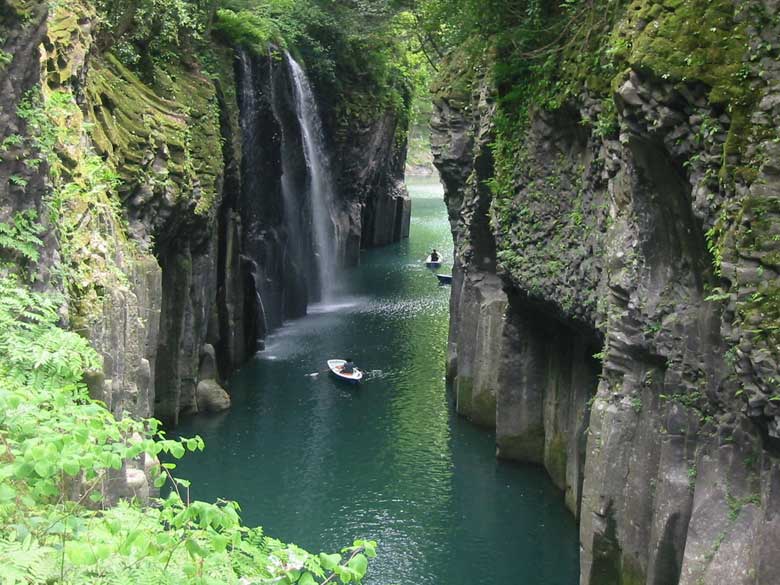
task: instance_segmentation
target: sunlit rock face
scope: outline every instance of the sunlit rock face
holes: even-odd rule
[[[614,129],[603,133],[581,121],[598,119],[605,102],[585,93],[554,111],[533,111],[512,148],[511,177],[489,146],[496,142],[496,94],[488,63],[482,70],[450,64],[449,77],[438,90],[433,124],[435,160],[443,179],[456,245],[448,373],[460,413],[496,429],[498,456],[543,464],[565,494],[567,505],[580,520],[582,584],[714,585],[721,582],[774,584],[780,571],[776,551],[780,545],[780,463],[777,287],[779,280],[780,176],[775,128],[779,121],[780,69],[775,58],[765,57],[748,113],[725,111],[718,95],[703,82],[673,83],[651,68],[626,71],[610,97],[617,113]],[[750,42],[777,34],[776,25],[766,20]]]

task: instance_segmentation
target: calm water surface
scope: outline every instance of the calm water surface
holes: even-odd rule
[[[177,432],[184,435],[199,434],[206,440],[206,452],[190,456],[179,464],[179,476],[194,480],[193,498],[212,500],[221,497],[241,502],[245,524],[264,526],[266,533],[316,552],[337,550],[357,537],[378,540],[380,556],[371,565],[368,585],[575,585],[579,581],[576,524],[563,505],[561,496],[540,469],[496,462],[493,435],[455,416],[444,382],[449,293],[420,262],[434,246],[451,256],[451,239],[440,187],[435,182],[419,181],[409,185],[414,200],[410,241],[382,249],[363,252],[361,267],[346,274],[340,302],[326,307],[314,307],[308,317],[291,323],[268,339],[267,349],[230,380],[233,408],[218,417],[199,416],[184,421]],[[351,355],[368,377],[359,388],[342,385],[323,372],[326,358]]]

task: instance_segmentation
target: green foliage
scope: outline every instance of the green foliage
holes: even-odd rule
[[[232,43],[249,48],[260,54],[267,54],[269,42],[284,48],[298,44],[302,39],[311,44],[315,42],[307,30],[328,24],[325,13],[319,10],[315,4],[299,0],[271,0],[264,2],[256,2],[244,0],[229,0],[223,3],[223,7],[217,10],[214,28],[229,39]],[[325,48],[320,46],[317,51],[324,52]]]
[[[269,42],[274,42],[283,46],[287,45],[277,23],[271,19],[265,19],[250,11],[242,11],[236,12],[229,9],[219,9],[217,13],[217,18],[215,30],[223,34],[237,45],[248,47],[258,53],[266,53]]]
[[[29,181],[23,177],[19,175],[14,174],[9,177],[9,180],[11,184],[21,187],[26,187]]]
[[[360,583],[367,571],[367,559],[375,555],[376,542],[356,541],[339,554],[315,556],[264,535],[261,529],[242,526],[237,503],[191,501],[185,492],[188,482],[171,478],[175,463],[155,464],[150,474],[157,486],[173,479],[173,493],[150,508],[133,499],[108,508],[104,501],[105,487],[128,468],[144,469],[144,460],[163,454],[175,459],[205,446],[199,437],[175,441],[166,439],[156,420],[135,420],[127,415],[117,419],[102,404],[91,399],[83,381],[84,373],[101,369],[101,358],[83,337],[59,328],[61,297],[33,292],[7,267],[0,267],[0,424],[0,583],[114,584],[118,583],[235,584],[269,583],[311,585],[325,582]],[[32,217],[17,219],[22,228],[3,224],[1,234],[27,232],[21,243],[7,244],[13,249],[29,245]]]
[[[0,50],[0,71],[2,71],[5,67],[11,63],[13,59],[13,55],[3,50]],[[2,39],[0,39],[0,44],[2,44]]]
[[[34,210],[28,210],[14,215],[10,223],[0,223],[0,248],[6,254],[23,258],[29,261],[36,262],[39,257],[39,247],[42,243],[39,237],[43,229],[40,225],[36,223],[37,215]]]
[[[178,61],[183,53],[205,40],[215,6],[215,0],[94,0],[102,25],[100,41],[104,49],[112,48],[127,65],[138,65],[145,59],[171,61]]]

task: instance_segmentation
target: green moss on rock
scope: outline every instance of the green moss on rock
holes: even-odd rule
[[[622,571],[620,585],[645,585],[647,580],[646,574],[639,564],[637,560],[630,556],[624,555],[622,561]]]
[[[3,4],[12,11],[17,18],[25,20],[31,17],[37,5],[41,4],[40,0],[4,0]]]
[[[86,88],[90,118],[95,122],[91,134],[98,151],[109,159],[124,183],[120,189],[124,197],[133,195],[140,186],[151,186],[155,191],[176,202],[182,200],[193,207],[197,214],[213,215],[223,168],[218,103],[214,84],[200,72],[186,70],[182,66],[172,65],[155,71],[156,88],[150,88],[111,54],[107,55],[93,63],[88,76]]]
[[[614,55],[618,61],[624,59],[630,67],[651,72],[660,78],[682,82],[702,82],[711,88],[709,99],[711,103],[731,104],[745,102],[750,90],[745,82],[748,72],[743,63],[747,53],[747,28],[737,17],[734,0],[633,0],[626,9],[625,18],[617,32]]]
[[[496,420],[496,397],[495,390],[488,388],[480,387],[478,392],[472,394],[471,414],[469,415],[472,420],[479,424],[494,427]]]

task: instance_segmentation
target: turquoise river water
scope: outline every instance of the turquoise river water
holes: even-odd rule
[[[307,317],[290,323],[267,339],[267,348],[230,380],[233,409],[222,415],[184,419],[176,434],[201,434],[207,449],[180,462],[177,475],[194,481],[193,498],[211,500],[220,497],[240,501],[246,525],[263,525],[266,533],[316,552],[337,550],[359,537],[378,540],[380,554],[371,565],[366,585],[575,585],[578,581],[578,547],[575,521],[564,507],[561,495],[540,469],[496,461],[493,435],[456,416],[444,380],[449,293],[420,262],[433,246],[451,255],[452,244],[440,185],[427,180],[409,184],[414,201],[410,239],[395,246],[363,252],[360,267],[347,272],[338,303],[313,308]],[[351,355],[368,377],[357,387],[342,385],[323,372],[326,358]]]

